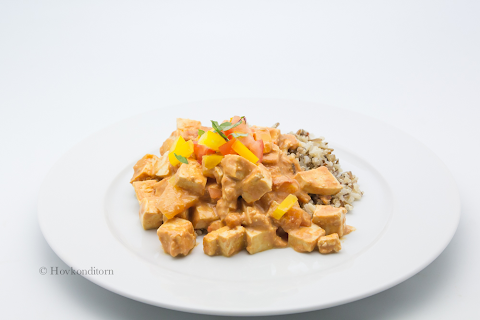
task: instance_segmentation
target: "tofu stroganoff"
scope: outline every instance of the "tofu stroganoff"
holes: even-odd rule
[[[250,255],[271,249],[291,247],[298,252],[306,253],[316,250],[322,254],[341,251],[340,239],[356,229],[346,224],[346,213],[353,208],[352,202],[362,197],[356,178],[351,172],[343,172],[327,143],[321,138],[314,138],[306,131],[300,129],[297,133],[282,134],[277,124],[272,127],[249,126],[245,117],[236,116],[221,123],[211,120],[211,127],[203,126],[199,120],[177,119],[177,128],[160,148],[160,157],[148,153],[135,164],[131,181],[140,205],[139,214],[142,227],[146,230],[155,228],[164,251],[174,257],[187,255],[195,248],[197,235],[206,234],[203,239],[203,252],[210,256],[221,255],[229,257],[245,249]]]

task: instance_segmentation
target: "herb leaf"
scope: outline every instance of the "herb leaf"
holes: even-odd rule
[[[233,125],[229,122],[225,122],[221,124],[220,123],[219,128],[222,130],[229,130]]]
[[[245,137],[249,135],[246,133],[232,132],[234,133],[232,133],[228,136],[233,136],[235,138],[241,137]]]
[[[233,124],[229,122],[225,122],[220,125],[221,129],[224,130],[229,130],[238,126],[241,124],[242,124],[242,119],[246,118],[243,116],[242,116],[237,123]]]
[[[201,136],[206,132],[200,129],[198,131],[198,135]]]
[[[229,140],[224,133],[223,133],[221,128],[217,121],[215,121],[211,120],[212,126],[215,131],[223,138],[228,141]]]
[[[188,160],[184,157],[180,155],[177,155],[175,152],[174,154],[178,161],[182,162],[180,163],[188,164]]]

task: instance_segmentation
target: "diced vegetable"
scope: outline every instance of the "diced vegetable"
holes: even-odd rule
[[[228,137],[234,132],[241,133],[245,133],[250,135],[248,136],[239,138],[239,140],[247,146],[252,142],[254,141],[253,137],[251,136],[252,132],[252,131],[247,125],[244,118],[242,117],[243,118],[236,116],[232,118],[231,123],[236,124],[241,120],[241,124],[237,125],[234,127],[230,129],[225,131],[225,135]]]
[[[211,169],[218,165],[222,160],[223,158],[223,156],[219,155],[205,155],[203,159],[203,163],[207,169]]]
[[[268,130],[264,129],[262,129],[254,132],[254,136],[255,140],[263,140],[264,144],[264,153],[268,153],[271,152],[272,148],[272,138]]]
[[[261,162],[263,158],[264,146],[263,140],[257,140],[259,141],[254,141],[249,147],[253,154],[255,154],[259,160],[259,162]]]
[[[298,201],[298,198],[294,195],[291,194],[286,197],[274,211],[273,213],[273,217],[278,220],[287,212],[291,209],[294,204]]]
[[[210,154],[214,154],[215,152],[215,151],[203,145],[199,145],[199,144],[194,142],[194,152],[197,160],[201,165],[203,156]]]
[[[175,155],[181,156],[187,158],[191,156],[194,151],[193,141],[185,141],[183,137],[179,136],[174,143],[171,148],[168,157],[170,162],[173,166],[177,166],[180,162]]]
[[[178,161],[182,162],[180,163],[188,164],[188,162],[187,158],[184,157],[180,155],[177,155],[175,152],[174,155]]]
[[[233,143],[232,148],[232,149],[238,153],[238,154],[251,162],[255,164],[259,161],[259,158],[242,143],[238,140],[237,140]]]
[[[238,140],[242,142],[247,148],[251,148],[250,147],[255,141],[252,134],[248,134],[247,136],[243,137],[239,137]]]
[[[225,139],[220,136],[219,134],[211,131],[207,131],[202,135],[198,141],[198,145],[203,145],[207,147],[216,151],[218,151],[219,147],[226,143]]]
[[[234,144],[236,140],[237,139],[233,138],[230,140],[225,144],[219,147],[219,150],[221,154],[225,156],[225,155],[230,154],[237,154],[232,148],[233,142]]]

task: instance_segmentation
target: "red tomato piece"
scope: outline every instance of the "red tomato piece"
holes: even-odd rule
[[[240,137],[238,138],[240,142],[241,142],[248,148],[249,148],[256,142],[254,138],[253,139],[253,135],[249,134],[248,136],[244,137]]]
[[[263,158],[263,154],[264,146],[263,140],[257,140],[259,141],[254,141],[251,145],[250,143],[249,149],[259,158],[259,162],[262,162]]]
[[[195,140],[194,145],[194,153],[198,162],[199,162],[201,165],[203,156],[210,154],[214,154],[215,152],[215,151],[203,145],[199,145]]]
[[[245,119],[242,119],[242,123],[239,125],[231,129],[227,130],[224,132],[227,137],[234,132],[243,133],[252,134],[252,130],[248,127],[245,121]],[[240,118],[239,116],[235,116],[234,118],[233,116],[231,123],[234,124],[238,123],[239,120],[240,122]]]
[[[237,140],[234,138],[233,138],[226,143],[219,147],[219,150],[221,154],[225,156],[225,155],[230,154],[237,154],[232,148],[233,143]]]

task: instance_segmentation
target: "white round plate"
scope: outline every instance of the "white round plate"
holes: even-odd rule
[[[73,148],[50,171],[41,189],[38,206],[39,222],[44,235],[50,246],[65,263],[77,270],[112,270],[113,275],[85,274],[87,279],[113,292],[145,303],[187,312],[222,315],[269,315],[293,313],[325,308],[361,299],[396,285],[422,270],[440,254],[454,235],[460,217],[460,200],[454,180],[442,162],[422,144],[399,130],[374,119],[346,110],[306,102],[266,99],[234,99],[209,101],[180,105],[148,112],[122,121],[95,134]],[[219,121],[235,115],[245,115],[249,123],[266,126],[279,122],[284,133],[302,128],[318,136],[324,136],[340,160],[343,170],[354,172],[365,195],[347,215],[347,223],[358,228],[342,240],[342,251],[336,254],[322,255],[315,251],[309,254],[298,253],[290,248],[271,250],[253,255],[242,252],[230,258],[205,256],[202,249],[202,237],[197,238],[198,245],[188,257],[173,258],[163,252],[155,230],[144,231],[139,223],[137,201],[129,181],[135,162],[147,153],[159,154],[159,147],[175,128],[177,117],[196,119],[207,125],[210,119]]]

